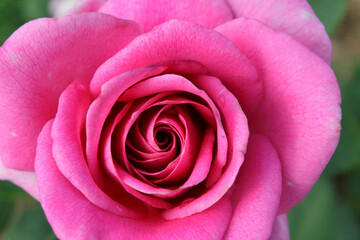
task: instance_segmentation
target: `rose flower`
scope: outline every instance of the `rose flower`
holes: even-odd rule
[[[340,93],[336,78],[329,65],[332,51],[329,37],[307,2],[303,0],[272,0],[264,1],[242,0],[139,0],[135,1],[115,0],[84,0],[78,2],[66,15],[56,19],[46,18],[32,21],[19,28],[0,48],[0,151],[1,157],[0,176],[19,185],[39,200],[56,235],[62,239],[289,239],[286,212],[305,197],[322,172],[337,146],[340,129]]]

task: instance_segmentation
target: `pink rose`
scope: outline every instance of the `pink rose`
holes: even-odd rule
[[[0,139],[1,155],[0,176],[21,186],[40,201],[47,217],[59,239],[289,239],[285,213],[305,197],[322,172],[337,146],[340,129],[340,93],[335,76],[329,65],[331,58],[331,43],[323,27],[305,0],[270,0],[261,2],[250,0],[186,0],[168,1],[81,0],[65,16],[55,19],[39,19],[24,25],[5,42],[0,51]]]

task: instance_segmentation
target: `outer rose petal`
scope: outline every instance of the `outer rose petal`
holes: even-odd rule
[[[221,239],[231,218],[231,205],[227,194],[218,202],[210,208],[202,212],[185,218],[168,221],[161,219],[156,211],[149,215],[149,218],[137,220],[127,218],[123,218],[103,210],[92,204],[59,172],[52,156],[51,129],[51,121],[43,129],[39,137],[35,167],[40,195],[41,203],[47,217],[56,235],[61,239],[122,239],[126,240],[151,239],[198,239],[202,240],[215,239]]]
[[[4,167],[0,158],[0,180],[8,180],[19,186],[29,193],[32,196],[36,199],[39,199],[38,189],[36,183],[35,173],[33,172],[27,172],[10,169]]]
[[[331,157],[338,143],[340,132],[340,122],[341,116],[339,87],[335,76],[332,70],[322,59],[287,35],[273,30],[255,20],[247,19],[237,19],[216,28],[217,30],[229,38],[247,55],[258,70],[259,78],[263,83],[264,91],[263,99],[255,115],[249,116],[250,132],[261,133],[268,137],[277,150],[282,164],[283,174],[283,192],[279,212],[284,213],[304,198],[320,175]]]
[[[282,214],[284,215],[279,215],[275,220],[273,227],[272,233],[269,239],[270,240],[288,240],[290,239],[289,232],[288,222],[286,214]]]
[[[187,20],[204,26],[209,28],[213,28],[221,24],[233,19],[232,13],[225,0],[214,0],[210,1],[206,0],[178,0],[174,1],[164,0],[134,0],[130,1],[126,0],[109,0],[100,8],[99,12],[110,14],[120,18],[133,20],[141,25],[145,32],[149,31],[154,27],[169,20],[174,19]]]
[[[264,1],[254,0],[227,0],[234,13],[235,17],[245,17],[259,20],[275,30],[285,32],[303,44],[325,60],[328,64],[331,62],[332,50],[331,42],[327,34],[323,25],[319,20],[306,0],[268,0]]]
[[[239,175],[236,181],[232,199],[233,206],[235,206],[232,217],[225,239],[244,240],[267,239],[271,234],[273,223],[277,213],[281,194],[281,167],[279,159],[275,150],[271,143],[263,136],[257,135],[250,136],[247,152],[244,163],[240,170]]]
[[[219,78],[222,82],[235,96],[239,101],[244,112],[255,108],[261,98],[261,84],[258,80],[256,70],[244,55],[231,41],[215,31],[203,27],[190,22],[177,20],[173,20],[158,26],[151,31],[136,38],[127,46],[110,59],[99,68],[91,82],[90,87],[92,94],[96,95],[100,94],[102,84],[118,74],[149,65],[161,64],[165,65],[170,63],[174,66],[180,65],[181,61],[194,62],[204,67],[208,74]],[[196,71],[189,73],[200,74]]]
[[[76,15],[68,16],[57,19],[39,19],[26,24],[13,34],[0,49],[0,112],[3,113],[0,118],[0,154],[5,167],[23,170],[33,170],[33,165],[37,137],[44,124],[55,115],[59,96],[66,86],[75,80],[80,80],[86,87],[97,67],[140,33],[138,26],[134,23],[98,13],[87,13]]]
[[[146,212],[146,208],[142,202],[133,197],[128,195],[125,191],[119,187],[114,191],[109,194],[104,193],[102,189],[95,183],[90,173],[89,168],[84,155],[84,148],[85,130],[84,132],[85,119],[90,102],[90,98],[88,90],[78,82],[74,82],[60,95],[58,111],[53,123],[51,136],[52,140],[52,152],[58,169],[72,185],[78,189],[87,199],[95,205],[115,214],[133,218],[142,217]],[[101,167],[96,170],[101,172]],[[113,185],[107,184],[110,188]],[[113,200],[118,198],[118,201]]]

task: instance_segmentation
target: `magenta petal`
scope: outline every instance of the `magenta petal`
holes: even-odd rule
[[[237,239],[241,240],[256,239],[268,239],[271,233],[273,224],[277,214],[281,193],[281,167],[279,159],[274,148],[266,138],[260,135],[252,135],[250,138],[244,164],[241,168],[239,175],[235,183],[235,188],[233,192],[232,201],[235,207],[233,211],[233,216],[226,234],[225,239]]]
[[[210,1],[206,0],[178,0],[174,1],[164,0],[138,0],[134,1],[122,0],[108,0],[101,8],[99,11],[105,13],[116,16],[117,18],[130,19],[140,24],[145,32],[149,31],[154,27],[172,19],[177,19],[190,21],[209,28],[213,28],[223,23],[233,19],[231,10],[230,10],[226,1],[224,0],[215,0]]]
[[[213,131],[209,128],[205,131],[205,132],[203,136],[203,141],[192,172],[187,181],[181,186],[182,190],[183,188],[187,188],[195,185],[199,183],[204,180],[209,173],[209,172],[213,158],[213,152],[215,139],[215,135]]]
[[[48,123],[45,127],[40,135],[35,167],[39,188],[41,203],[47,217],[55,233],[59,239],[75,239],[79,240],[92,239],[99,239],[110,240],[114,239],[125,240],[152,239],[166,240],[174,238],[177,239],[210,239],[221,239],[231,218],[231,205],[229,199],[225,197],[210,208],[200,213],[186,218],[167,221],[161,219],[155,211],[146,218],[136,220],[118,216],[103,210],[90,202],[62,175],[52,157],[50,132],[52,123]]]
[[[27,23],[14,33],[4,44],[0,50],[0,99],[0,112],[4,113],[0,119],[0,146],[1,160],[6,167],[22,170],[33,170],[33,164],[37,137],[44,124],[55,115],[60,94],[73,80],[79,80],[87,87],[95,71],[103,62],[114,54],[140,33],[137,25],[132,22],[118,19],[114,17],[98,13],[89,13],[62,17],[58,19],[40,19]]]
[[[166,95],[168,93],[162,93],[164,94],[159,94],[153,97],[142,99],[134,102],[133,106],[130,108],[128,113],[121,119],[116,119],[120,122],[115,122],[116,126],[112,135],[113,145],[111,150],[114,157],[119,162],[126,167],[128,171],[131,171],[132,167],[127,160],[126,143],[129,132],[131,128],[136,122],[139,116],[155,102],[159,99]],[[152,149],[151,145],[148,149]]]
[[[158,66],[156,67],[149,67],[141,68],[119,75],[115,77],[105,84],[102,88],[102,92],[91,104],[88,110],[86,122],[86,133],[87,137],[86,148],[86,152],[90,167],[91,168],[97,169],[98,144],[99,144],[101,134],[105,121],[114,105],[121,94],[129,87],[135,84],[145,78],[161,73],[166,67]],[[132,106],[128,104],[126,107],[130,109]],[[125,115],[126,111],[122,114]]]
[[[244,0],[227,0],[236,17],[243,17],[255,19],[278,31],[287,33],[295,39],[310,49],[323,59],[329,64],[331,62],[332,52],[332,48],[330,39],[326,32],[324,27],[313,11],[309,3],[305,0],[268,0],[264,1]],[[232,30],[236,32],[237,27]]]
[[[90,102],[89,92],[80,84],[74,81],[62,94],[59,100],[59,108],[53,124],[51,135],[53,142],[52,146],[47,143],[45,147],[52,147],[53,157],[61,173],[81,192],[94,204],[114,213],[131,217],[136,217],[143,215],[136,210],[142,206],[136,199],[128,198],[126,193],[122,196],[121,203],[115,201],[102,191],[94,181],[90,173],[83,151],[85,135],[84,127],[85,125],[85,118]],[[42,147],[41,144],[38,144],[37,151]],[[47,142],[51,142],[49,138]],[[116,190],[121,192],[121,189]],[[38,161],[44,161],[42,159]]]
[[[269,239],[267,240],[290,240],[290,238],[288,222],[286,214],[281,215],[277,216],[274,222],[272,233]]]
[[[103,83],[113,77],[121,73],[140,67],[156,64],[173,62],[173,66],[180,60],[194,61],[203,65],[211,74],[220,78],[225,86],[233,92],[245,109],[254,109],[261,99],[261,84],[257,79],[257,71],[239,49],[233,45],[233,43],[223,36],[215,31],[202,27],[193,23],[177,20],[172,20],[156,27],[152,31],[142,35],[132,41],[127,47],[120,51],[99,68],[91,82],[90,88],[93,93],[99,94]]]
[[[259,77],[263,83],[264,91],[263,99],[255,115],[249,117],[250,131],[261,133],[270,139],[277,151],[282,164],[283,178],[283,190],[279,213],[286,212],[305,197],[322,172],[332,155],[338,143],[341,128],[340,123],[341,116],[339,87],[335,76],[329,65],[312,52],[287,35],[273,30],[255,20],[245,19],[237,19],[216,29],[233,41],[250,59],[257,68],[259,73]],[[266,35],[266,41],[261,37]],[[232,31],[235,27],[238,31]]]
[[[240,168],[243,162],[244,156],[246,149],[249,133],[246,117],[242,111],[236,98],[223,86],[219,80],[213,77],[202,76],[194,80],[194,84],[205,91],[218,107],[222,115],[222,121],[227,132],[227,137],[229,149],[227,155],[226,164],[220,178],[207,191],[197,198],[184,203],[177,207],[163,211],[163,218],[170,220],[188,216],[192,214],[200,212],[207,208],[221,199],[233,184]]]
[[[174,170],[165,178],[159,181],[156,181],[157,184],[176,185],[184,182],[188,178],[195,163],[197,155],[198,155],[201,142],[202,133],[199,129],[199,125],[192,119],[190,114],[185,109],[180,106],[178,106],[180,120],[183,121],[186,130],[186,134],[184,143],[181,151],[179,157],[179,161],[174,168]]]
[[[243,112],[237,100],[228,89],[227,90],[220,80],[214,77],[202,75],[193,79],[194,84],[208,94],[218,109],[220,113],[215,114],[217,122],[217,147],[213,163],[212,164],[209,175],[206,180],[206,185],[211,186],[222,176],[224,167],[229,160],[229,156],[228,152],[238,151],[246,152],[246,147],[249,131],[246,117]],[[242,164],[242,158],[236,159],[241,162],[240,165]],[[230,162],[233,160],[230,156]]]

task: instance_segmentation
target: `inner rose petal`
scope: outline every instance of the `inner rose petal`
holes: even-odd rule
[[[154,67],[147,67],[141,68],[119,75],[115,77],[102,87],[102,93],[93,101],[88,110],[86,121],[86,150],[87,162],[91,173],[95,175],[99,166],[97,155],[98,157],[98,146],[101,134],[105,121],[119,96],[124,91],[131,86],[139,81],[143,79],[160,73],[164,71],[167,67],[159,66]]]
[[[98,138],[98,159],[88,165],[101,166],[104,170],[102,174],[109,174],[114,184],[124,188],[127,192],[151,206],[156,208],[167,209],[163,214],[163,218],[175,218],[194,213],[201,209],[206,209],[219,200],[232,184],[242,163],[243,154],[241,149],[245,149],[246,141],[248,135],[246,121],[236,99],[216,78],[211,79],[219,89],[219,95],[208,96],[206,87],[197,87],[199,79],[187,79],[180,75],[164,74],[158,76],[135,80],[131,84],[121,85],[127,77],[119,75],[103,85],[103,94],[96,99],[93,109],[89,109],[88,117],[96,112],[90,114],[90,110],[99,110],[102,106],[106,105],[107,116],[102,114],[101,119],[102,125]],[[217,98],[224,95],[236,104],[234,110],[238,123],[232,123],[236,126],[244,124],[237,133],[230,134],[230,138],[237,136],[242,141],[230,139],[225,132],[234,127],[225,124],[225,129],[222,122],[226,118],[234,119],[228,114],[218,110],[224,103]],[[202,201],[203,197],[212,200],[201,203],[195,210],[192,203]],[[174,211],[180,207],[184,210],[177,215]],[[112,99],[107,99],[105,93],[110,95]],[[228,143],[236,144],[228,147]],[[159,67],[159,72],[164,70]],[[219,185],[220,180],[223,184]]]

